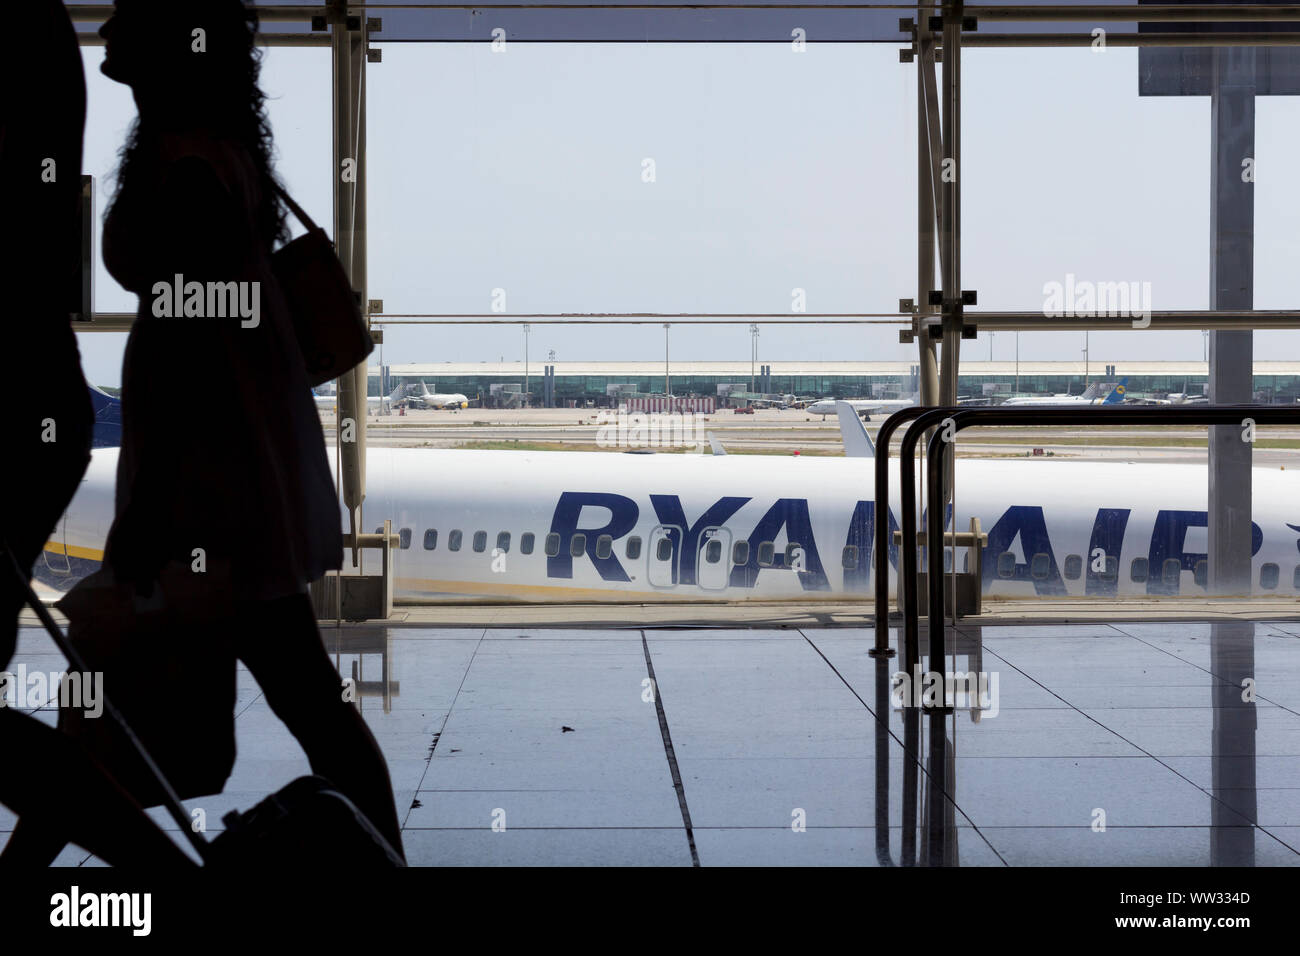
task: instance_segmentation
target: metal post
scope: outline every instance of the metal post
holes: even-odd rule
[[[942,130],[944,173],[941,179],[941,240],[945,249],[943,260],[943,344],[940,377],[940,402],[946,405],[956,405],[957,397],[962,308],[960,301],[960,183],[963,172],[960,145],[960,56],[962,3],[957,0],[943,4],[942,91]]]
[[[933,312],[929,306],[929,294],[934,287],[935,257],[935,218],[932,147],[926,105],[926,71],[933,71],[933,37],[928,27],[928,18],[934,7],[918,4],[916,22],[918,44],[917,67],[918,143],[917,151],[918,195],[917,313],[913,326],[919,354],[918,402],[923,406],[933,406],[939,404],[938,367],[934,341],[929,336],[923,320]]]
[[[1253,305],[1253,183],[1243,181],[1243,160],[1255,157],[1255,110],[1256,50],[1252,48],[1220,48],[1215,50],[1211,100],[1212,196],[1210,262],[1210,309],[1251,309]],[[1244,439],[1241,425],[1210,428],[1208,506],[1208,567],[1211,593],[1249,594],[1251,589],[1252,444]],[[1212,331],[1209,343],[1209,397],[1212,404],[1249,403],[1253,396],[1253,332],[1249,330]]]
[[[364,242],[364,217],[362,184],[364,172],[364,141],[361,137],[360,84],[364,77],[364,29],[362,33],[359,61],[354,69],[353,56],[356,49],[347,30],[347,5],[341,0],[331,0],[329,10],[332,32],[333,154],[334,243],[336,251],[355,292],[361,280],[361,302],[365,303],[364,287],[365,275]],[[343,500],[354,539],[360,528],[360,510],[364,500],[365,478],[366,420],[365,416],[367,384],[366,366],[363,362],[358,368],[341,376],[338,381],[337,448]],[[352,550],[354,563],[360,564],[360,550],[354,546]],[[345,162],[351,169],[351,175],[344,176]]]

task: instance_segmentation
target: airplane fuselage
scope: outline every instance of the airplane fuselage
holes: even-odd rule
[[[396,594],[415,599],[578,602],[743,601],[837,601],[867,599],[872,593],[875,508],[871,459],[854,458],[401,449],[369,450],[364,528],[372,532],[390,517],[403,545],[393,553]],[[961,459],[957,467],[956,529],[965,531],[975,515],[990,538],[982,554],[982,587],[985,594],[1026,597],[1205,594],[1206,472],[1196,464],[1136,464]],[[1297,593],[1300,481],[1293,472],[1257,467],[1254,475],[1253,580],[1255,594]],[[46,561],[93,567],[111,520],[116,449],[100,449]],[[892,488],[889,524],[896,527],[900,497]],[[966,568],[967,549],[957,548],[958,569]]]

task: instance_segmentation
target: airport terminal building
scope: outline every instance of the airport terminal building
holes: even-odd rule
[[[503,385],[533,392],[535,405],[542,403],[544,368],[554,369],[554,404],[607,404],[611,394],[663,394],[666,376],[673,395],[705,397],[731,393],[788,394],[811,398],[908,397],[915,389],[916,365],[905,362],[776,361],[753,366],[745,361],[673,361],[666,370],[663,362],[558,362],[525,366],[522,361],[492,362],[397,363],[384,367],[390,383],[384,389],[379,367],[371,368],[370,394],[388,394],[395,384],[424,382],[436,390],[486,398]],[[1050,361],[962,361],[958,393],[964,398],[1025,395],[1081,394],[1089,384],[1127,377],[1129,396],[1163,398],[1171,393],[1203,395],[1208,381],[1208,363],[1167,361],[1112,362]],[[1267,404],[1292,404],[1300,398],[1300,362],[1254,361],[1254,401]]]

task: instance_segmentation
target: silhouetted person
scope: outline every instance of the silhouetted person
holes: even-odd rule
[[[14,13],[12,44],[0,61],[0,178],[3,187],[0,252],[5,368],[0,380],[0,404],[11,449],[0,469],[0,535],[26,572],[41,555],[89,462],[93,415],[70,320],[79,287],[79,196],[85,105],[85,84],[78,44],[66,11],[58,0],[33,0]],[[0,701],[0,800],[25,820],[56,822],[70,839],[113,864],[188,864],[186,857],[72,739]],[[6,670],[14,652],[23,591],[6,554],[0,557],[0,671]],[[27,862],[6,843],[5,865]]]
[[[107,43],[103,74],[132,88],[139,115],[121,155],[116,193],[105,221],[103,250],[106,267],[123,286],[141,296],[139,310],[126,347],[122,377],[123,436],[117,477],[115,521],[108,535],[105,560],[117,576],[147,593],[164,566],[175,565],[194,571],[195,588],[227,588],[233,595],[230,624],[236,652],[262,687],[268,703],[303,746],[313,769],[351,798],[400,853],[401,836],[385,758],[361,715],[343,696],[342,682],[321,640],[306,584],[342,564],[341,521],[321,430],[289,315],[270,268],[270,252],[287,234],[284,209],[274,190],[271,133],[260,88],[255,13],[238,0],[121,0],[101,32]],[[195,402],[190,393],[198,385],[205,399]]]

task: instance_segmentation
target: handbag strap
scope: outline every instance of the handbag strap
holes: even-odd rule
[[[298,205],[281,185],[272,179],[272,185],[276,193],[285,203],[298,220],[310,231],[316,230],[318,227],[302,207]]]

